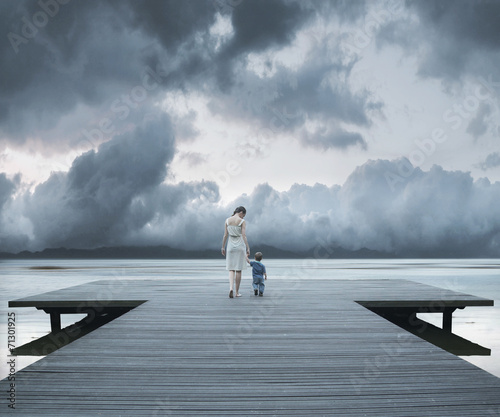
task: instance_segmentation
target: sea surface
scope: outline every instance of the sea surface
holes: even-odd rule
[[[491,356],[467,356],[461,357],[500,378],[500,259],[437,259],[357,260],[304,259],[293,260],[264,259],[269,278],[266,291],[271,294],[273,280],[294,278],[335,280],[342,279],[405,279],[495,300],[495,307],[468,307],[462,310],[456,310],[453,315],[453,332],[480,345],[491,349]],[[0,322],[0,354],[2,358],[0,369],[0,378],[4,378],[10,373],[7,365],[8,347],[8,313],[16,313],[16,347],[50,333],[49,315],[34,308],[8,308],[8,301],[102,279],[173,279],[177,280],[206,279],[208,283],[214,280],[227,281],[224,258],[220,260],[8,260],[0,261],[0,311],[2,318]],[[16,357],[16,369],[19,370],[40,359],[40,357]],[[243,274],[241,289],[251,291],[251,272],[248,268]],[[441,314],[418,314],[422,318],[440,327]],[[78,321],[83,315],[62,315],[63,327]],[[57,267],[44,269],[38,267]]]

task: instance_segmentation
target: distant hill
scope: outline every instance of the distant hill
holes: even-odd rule
[[[0,259],[221,259],[220,251],[211,249],[194,251],[172,248],[168,246],[127,246],[125,247],[103,247],[92,249],[50,248],[35,252],[25,251],[16,254],[0,252]],[[394,258],[394,254],[388,254],[366,249],[352,251],[341,248],[314,248],[307,251],[293,251],[283,250],[269,245],[252,245],[252,255],[258,251],[262,252],[265,258],[284,259],[310,258],[327,259],[333,259]]]
[[[199,259],[214,258],[217,256],[221,256],[219,252],[214,250],[194,251],[190,251],[172,248],[167,246],[128,246],[124,247],[103,247],[91,249],[48,248],[41,251],[34,252],[24,251],[16,254],[6,253],[0,253],[0,258],[7,259]]]

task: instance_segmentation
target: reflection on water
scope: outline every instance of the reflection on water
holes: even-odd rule
[[[271,284],[271,279],[286,279],[291,275],[299,275],[305,279],[406,279],[495,300],[495,307],[468,307],[463,310],[456,310],[453,315],[453,333],[491,349],[491,356],[471,356],[463,358],[500,378],[500,260],[495,259],[437,260],[327,260],[306,259],[296,260],[281,260],[267,259],[266,264]],[[223,281],[227,280],[224,259],[219,260],[16,260],[0,262],[0,312],[4,318],[0,334],[0,351],[3,359],[7,357],[7,312],[16,312],[16,346],[22,345],[50,333],[50,324],[48,315],[33,308],[8,308],[8,301],[101,279],[213,279]],[[418,316],[437,326],[441,325],[441,315],[432,313]],[[29,357],[16,357],[17,370],[21,369],[39,358]],[[71,315],[62,315],[62,325],[67,326],[77,321]],[[8,373],[6,361],[2,360],[0,377],[4,378]],[[248,269],[243,275],[243,280],[250,279],[251,274]]]

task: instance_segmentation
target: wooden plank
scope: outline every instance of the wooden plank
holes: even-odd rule
[[[16,374],[17,410],[6,410],[21,416],[85,416],[102,414],[109,416],[232,416],[236,415],[289,416],[339,415],[346,416],[477,416],[494,415],[500,408],[500,379],[449,353],[411,334],[366,309],[355,301],[424,302],[458,301],[465,303],[485,302],[479,298],[405,281],[336,281],[303,279],[298,282],[276,280],[269,284],[264,297],[255,297],[248,287],[240,299],[228,299],[226,283],[203,280],[131,280],[118,286],[116,282],[100,281],[23,299],[33,304],[54,301],[100,303],[105,300],[149,300],[129,312]],[[8,389],[6,380],[0,382],[0,390]]]

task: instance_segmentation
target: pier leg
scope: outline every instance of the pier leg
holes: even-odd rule
[[[442,328],[443,330],[451,333],[452,331],[452,315],[456,308],[445,308],[443,312],[443,317]]]
[[[52,333],[54,333],[61,330],[61,318],[60,313],[56,312],[50,312],[50,316],[51,328]]]

